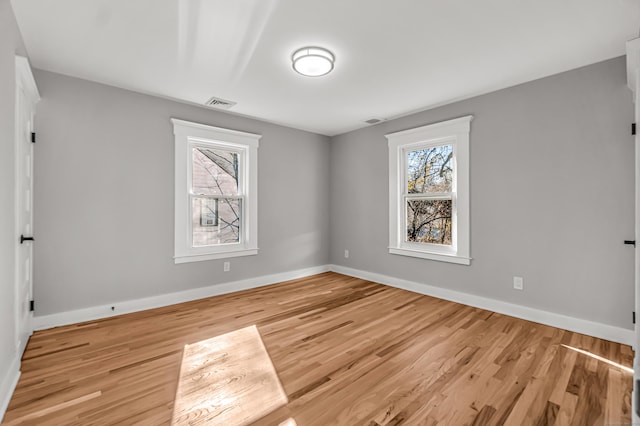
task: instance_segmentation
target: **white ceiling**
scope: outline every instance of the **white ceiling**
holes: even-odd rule
[[[364,120],[374,117],[388,119],[467,97],[503,88],[625,54],[625,41],[639,36],[640,2],[635,0],[217,0],[12,0],[13,7],[34,67],[130,89],[199,104],[214,96],[238,102],[230,111],[330,136],[366,126]],[[292,70],[290,56],[296,49],[309,45],[323,46],[337,56],[333,73],[319,78],[303,77]]]

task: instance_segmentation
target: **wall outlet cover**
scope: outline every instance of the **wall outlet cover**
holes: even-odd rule
[[[513,279],[513,288],[517,290],[522,290],[524,289],[523,278],[514,276]]]

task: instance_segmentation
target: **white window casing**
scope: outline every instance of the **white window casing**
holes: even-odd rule
[[[174,263],[182,263],[254,255],[258,254],[257,225],[257,152],[261,135],[215,127],[172,118],[175,140],[175,244]],[[201,196],[192,192],[192,166],[193,162],[191,152],[194,147],[210,148],[231,151],[238,154],[239,161],[238,174],[238,195],[230,198],[238,198],[242,204],[238,242],[201,246],[194,246],[192,239],[192,198]]]
[[[469,171],[469,142],[470,126],[473,116],[463,117],[385,135],[388,139],[389,153],[389,253],[466,265],[470,265],[471,260],[470,253]],[[452,193],[408,194],[406,189],[407,183],[407,153],[411,150],[443,145],[453,145],[453,180]],[[416,198],[435,199],[452,199],[452,245],[445,245],[406,241],[407,226],[406,211],[407,200]]]

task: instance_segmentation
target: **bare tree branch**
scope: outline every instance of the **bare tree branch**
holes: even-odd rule
[[[231,161],[224,157],[215,153],[214,151],[207,149],[203,149],[197,148],[199,152],[208,158],[225,172],[229,175],[237,182],[238,178],[237,168],[238,168],[237,154],[232,154],[234,161]]]

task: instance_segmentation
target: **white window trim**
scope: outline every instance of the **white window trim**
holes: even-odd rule
[[[258,229],[257,202],[257,151],[259,144],[260,135],[199,124],[172,118],[175,140],[175,243],[174,263],[183,263],[253,255],[258,254],[257,233]],[[240,180],[245,181],[245,188],[240,243],[225,244],[203,247],[192,247],[191,243],[190,186],[190,177],[191,163],[190,148],[194,143],[200,145],[206,145],[230,148],[240,151],[244,157],[244,167],[241,171]]]
[[[389,156],[389,253],[466,265],[471,263],[470,251],[469,184],[469,141],[470,125],[473,115],[472,115],[385,135],[388,140]],[[405,232],[403,215],[405,206],[404,197],[404,187],[406,180],[406,149],[440,144],[453,144],[455,162],[454,171],[454,216],[452,220],[453,239],[451,247],[434,244],[412,243],[404,241]]]

